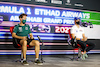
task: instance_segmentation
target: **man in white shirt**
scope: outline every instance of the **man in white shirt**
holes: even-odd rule
[[[85,35],[84,30],[80,25],[80,18],[76,17],[74,19],[75,24],[71,29],[71,34],[73,39],[75,39],[76,36],[77,43],[81,46],[82,50],[82,58],[84,61],[86,56],[87,57],[89,56],[85,53],[87,52],[94,48],[95,46],[95,44],[87,40],[87,37]],[[86,45],[88,44],[88,47],[86,49]],[[78,46],[77,44],[76,46]]]

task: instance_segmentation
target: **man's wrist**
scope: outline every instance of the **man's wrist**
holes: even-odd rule
[[[30,38],[33,40],[34,40],[34,38]]]
[[[30,39],[35,39],[32,37],[30,37]]]

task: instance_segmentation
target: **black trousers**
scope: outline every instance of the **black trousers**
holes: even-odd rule
[[[18,44],[21,45],[20,42],[21,39],[13,38],[13,44],[15,48],[19,48]],[[29,45],[32,40],[35,40],[33,39],[28,39],[27,41],[27,45],[28,45],[31,46]]]
[[[91,50],[95,47],[95,44],[87,40],[88,41],[85,41],[77,40],[77,43],[81,46],[82,50],[82,51],[86,51],[87,52]],[[88,47],[86,46],[88,43]]]

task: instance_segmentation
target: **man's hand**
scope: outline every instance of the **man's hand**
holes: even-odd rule
[[[30,39],[34,39],[32,33],[28,34],[30,35]]]
[[[83,35],[82,33],[83,39],[82,41],[87,41],[87,38],[84,33]]]
[[[27,37],[23,37],[20,39],[24,40],[27,40]]]
[[[87,37],[86,37],[82,39],[84,40],[82,41],[87,41]]]

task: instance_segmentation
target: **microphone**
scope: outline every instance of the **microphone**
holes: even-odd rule
[[[76,42],[76,37],[75,35],[74,42]]]
[[[76,35],[74,39],[73,38],[73,43],[72,45],[74,48],[76,43],[77,45],[76,39]]]
[[[40,42],[42,42],[41,38],[38,36],[37,36]]]

